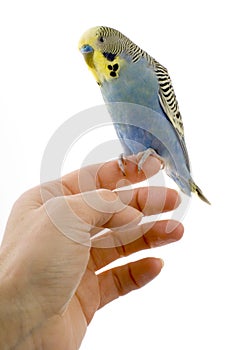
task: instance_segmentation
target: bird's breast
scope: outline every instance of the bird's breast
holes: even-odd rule
[[[144,59],[142,59],[135,63],[129,62],[125,62],[125,64],[120,67],[119,75],[118,78],[110,81],[105,81],[101,88],[102,94],[104,99],[106,103],[111,102],[125,102],[134,103],[151,108],[159,112],[161,109],[158,96],[158,82],[156,74],[153,70]]]

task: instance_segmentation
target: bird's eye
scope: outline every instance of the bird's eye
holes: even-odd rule
[[[102,44],[104,42],[104,38],[101,36],[99,39],[99,40]]]

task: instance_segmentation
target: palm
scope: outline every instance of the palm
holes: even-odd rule
[[[52,343],[55,349],[75,349],[80,345],[77,339],[80,339],[80,328],[85,329],[98,309],[116,298],[142,286],[154,278],[160,271],[162,266],[160,260],[152,258],[147,258],[122,266],[111,269],[97,275],[96,271],[122,256],[127,256],[140,250],[158,246],[176,241],[182,236],[183,230],[181,225],[177,226],[175,230],[168,236],[165,232],[165,226],[168,221],[162,221],[154,224],[154,226],[143,236],[130,243],[118,247],[102,248],[92,248],[88,265],[85,273],[80,284],[67,309],[63,316],[58,318],[56,323],[51,322],[52,333],[56,332],[56,343]],[[46,340],[51,334],[51,330],[44,336]],[[111,235],[117,235],[117,233],[111,233]],[[142,279],[142,270],[144,275]]]
[[[161,259],[147,258],[108,270],[97,275],[97,271],[123,256],[127,256],[138,251],[177,241],[182,236],[183,226],[176,223],[174,230],[167,236],[166,232],[167,220],[156,222],[144,235],[140,225],[129,232],[131,242],[124,241],[122,233],[110,230],[102,237],[111,243],[98,248],[94,238],[94,246],[91,250],[88,265],[77,290],[67,305],[65,312],[61,316],[60,312],[49,319],[45,327],[39,331],[40,341],[45,349],[70,350],[77,349],[80,345],[87,327],[96,311],[103,306],[122,295],[141,287],[158,275],[162,267]],[[152,188],[149,198],[147,188],[133,191],[129,205],[141,211],[146,215],[150,215],[174,209],[178,205],[177,194],[173,191],[160,188]],[[98,171],[99,188],[107,188],[111,190],[123,175],[119,169],[117,163],[113,161],[101,166],[87,168],[94,180]],[[66,269],[58,279],[60,294],[58,303],[52,289],[49,302],[54,302],[60,306],[63,299],[64,290],[69,291],[69,285],[73,286],[73,279],[68,277],[75,275],[77,267],[76,258],[77,256],[74,249],[72,266],[69,252],[68,259],[64,259],[67,263]],[[158,161],[152,158],[153,166],[144,167],[145,172],[137,173],[137,163],[128,163],[129,177],[132,182],[137,182],[143,180],[146,172],[147,177],[158,171],[160,165],[155,163]],[[66,196],[79,193],[76,180],[77,172],[65,176],[62,180]],[[60,263],[60,249],[55,249],[53,240],[53,252],[58,255],[54,260]],[[61,194],[56,192],[56,186],[49,190],[49,194],[54,191],[54,196]],[[112,169],[112,176],[109,175],[109,169]],[[85,176],[90,184],[90,177]],[[92,190],[88,186],[86,190]],[[84,173],[88,172],[84,169]],[[67,276],[67,284],[65,278]]]

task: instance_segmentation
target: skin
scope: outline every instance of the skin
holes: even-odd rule
[[[169,220],[170,225],[174,225],[170,233],[166,233],[167,221],[157,221],[148,228],[148,224],[139,224],[141,217],[171,210],[179,205],[180,200],[176,191],[164,188],[149,187],[126,191],[122,193],[114,188],[130,183],[136,183],[150,177],[160,170],[160,161],[150,156],[145,163],[141,172],[137,170],[137,159],[134,155],[126,163],[126,176],[122,175],[116,161],[90,166],[71,173],[58,180],[34,188],[26,192],[16,201],[9,218],[0,252],[0,349],[67,349],[73,350],[79,347],[85,334],[87,326],[97,310],[113,300],[145,285],[160,273],[163,263],[160,259],[147,258],[110,269],[97,275],[98,270],[121,257],[126,256],[138,251],[177,241],[183,236],[183,225]],[[67,220],[64,202],[76,215],[75,221]],[[100,238],[94,238],[90,246],[90,237],[106,228],[110,229]],[[54,225],[55,219],[60,219],[60,223],[69,223],[61,228]],[[71,240],[69,236],[70,232],[75,233]],[[75,230],[71,230],[73,223]]]

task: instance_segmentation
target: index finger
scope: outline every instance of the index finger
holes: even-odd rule
[[[160,170],[161,165],[157,158],[150,156],[144,163],[141,171],[138,171],[138,167],[139,155],[134,155],[127,158],[125,166],[125,176],[122,172],[119,167],[117,159],[115,160],[104,163],[92,165],[85,167],[66,175],[62,179],[62,184],[64,188],[65,194],[77,194],[81,192],[84,192],[103,188],[111,190],[125,186],[137,183],[149,178],[155,174]]]
[[[36,201],[36,205],[40,205],[44,203],[48,200],[54,197],[74,195],[77,194],[98,189],[107,189],[111,190],[137,183],[149,178],[155,174],[160,170],[161,164],[158,159],[152,156],[148,157],[144,163],[142,169],[138,172],[138,162],[140,158],[140,154],[128,157],[125,161],[125,175],[121,172],[117,159],[103,163],[91,165],[81,168],[66,175],[59,179],[42,184],[29,191],[30,200]]]

